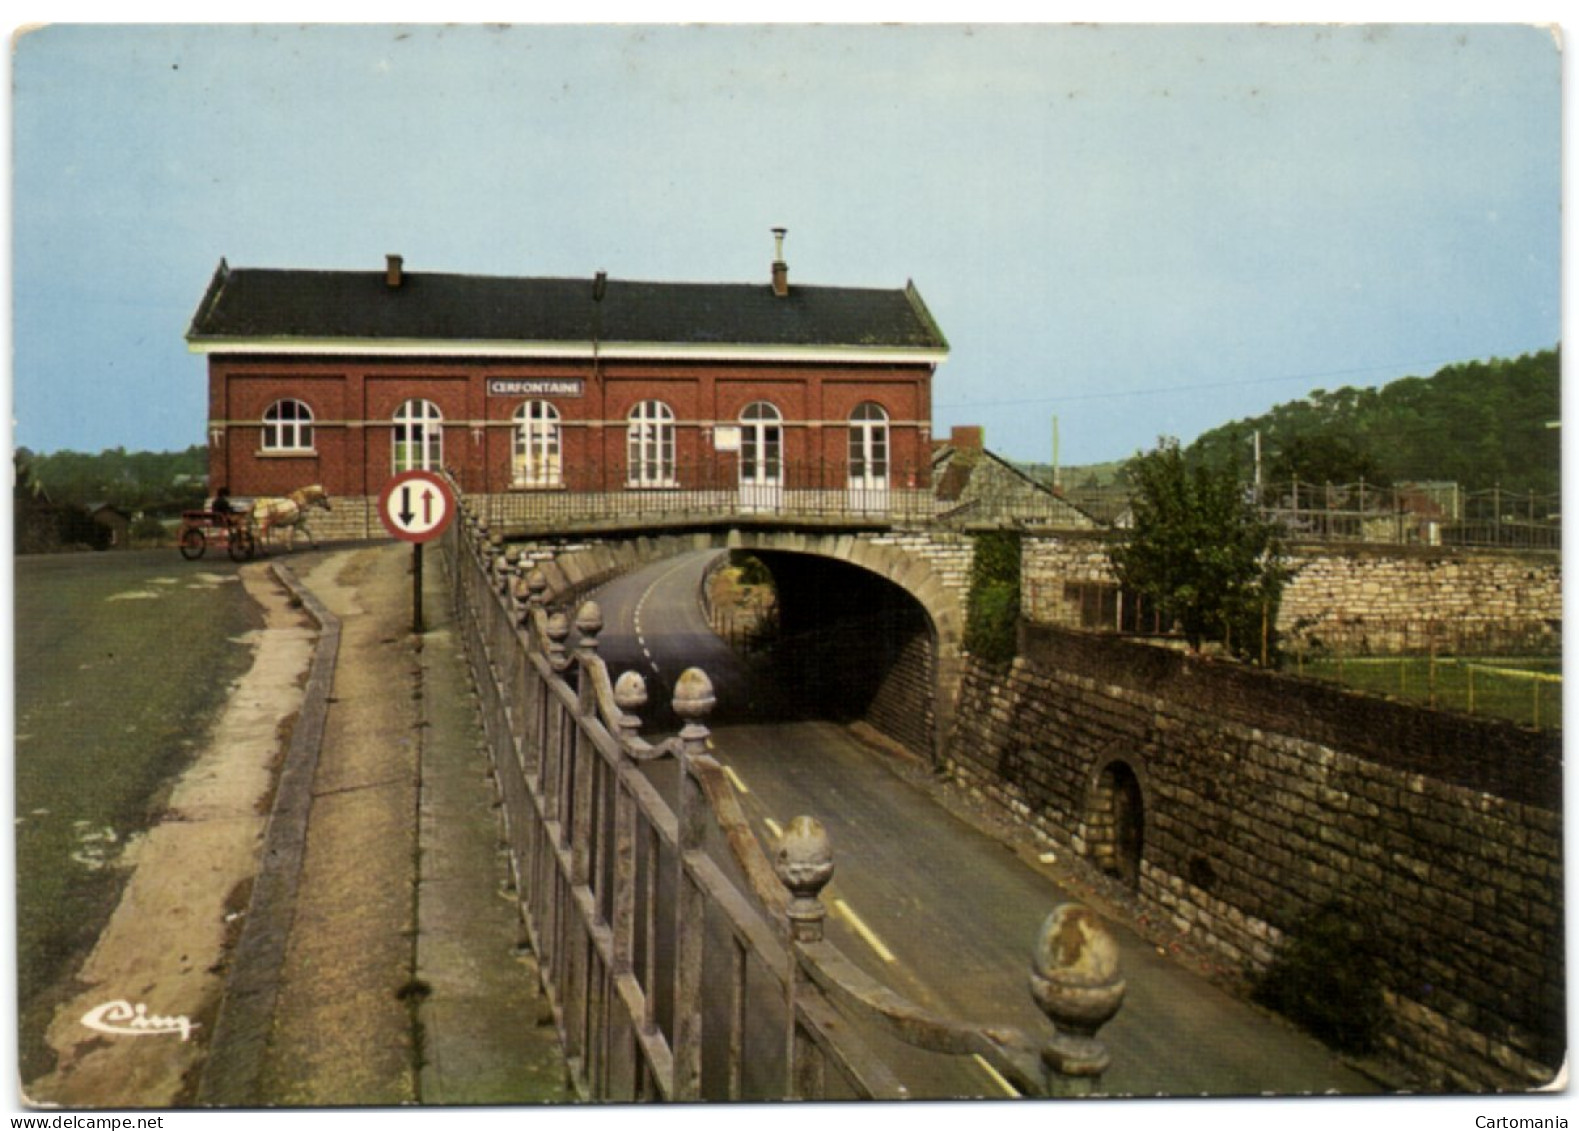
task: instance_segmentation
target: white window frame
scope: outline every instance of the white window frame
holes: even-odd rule
[[[676,440],[675,416],[672,408],[661,400],[645,400],[632,407],[628,417],[627,444],[627,487],[645,489],[672,487],[676,485],[675,462]]]
[[[514,414],[513,483],[517,487],[554,488],[562,486],[561,414],[552,403],[541,400],[527,400],[520,405]]]
[[[876,402],[866,401],[856,406],[851,415],[848,453],[849,479],[852,487],[869,488],[887,488],[891,465],[891,442],[890,419],[886,410]]]
[[[297,398],[281,398],[270,405],[262,415],[261,451],[268,454],[309,453],[314,452],[314,418],[310,406]]]
[[[443,416],[437,405],[423,398],[412,398],[402,403],[394,414],[392,433],[392,463],[395,474],[410,470],[423,470],[436,471],[442,469],[443,441]],[[412,445],[417,447],[416,458],[412,458]]]
[[[784,479],[784,442],[783,415],[775,405],[767,401],[757,401],[745,406],[740,415],[742,437],[740,461],[740,476],[742,484],[753,483],[771,487],[781,487]]]

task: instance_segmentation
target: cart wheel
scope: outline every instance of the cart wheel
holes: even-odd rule
[[[229,555],[232,560],[240,562],[252,559],[256,553],[256,542],[250,531],[238,529],[231,532],[229,542]]]
[[[186,530],[180,536],[179,548],[182,556],[187,560],[195,560],[202,557],[206,548],[206,539],[202,530],[194,527]]]

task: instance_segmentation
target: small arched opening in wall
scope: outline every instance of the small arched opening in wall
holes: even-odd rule
[[[1145,846],[1146,806],[1142,772],[1128,759],[1114,757],[1103,761],[1093,775],[1088,788],[1085,821],[1085,836],[1088,857],[1102,871],[1118,879],[1131,889],[1138,889]]]

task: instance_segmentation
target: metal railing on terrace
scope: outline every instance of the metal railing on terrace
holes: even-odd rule
[[[1362,481],[1348,485],[1293,483],[1264,485],[1259,496],[1264,516],[1278,523],[1292,538],[1408,544],[1558,549],[1561,543],[1560,496],[1510,492],[1496,488],[1468,493],[1455,484],[1376,487]]]
[[[835,867],[826,834],[814,818],[799,817],[767,848],[760,843],[716,757],[705,722],[714,700],[707,675],[694,668],[679,676],[673,708],[685,724],[677,737],[653,743],[639,734],[647,685],[634,670],[613,678],[597,650],[602,614],[590,601],[574,613],[551,609],[542,572],[522,570],[522,559],[467,506],[440,543],[453,587],[458,625],[474,674],[501,807],[516,900],[576,1088],[583,1099],[608,1100],[915,1098],[928,1094],[929,1074],[907,1086],[892,1064],[894,1047],[975,1059],[1023,1095],[1079,1095],[1095,1090],[1109,1057],[1095,1033],[1117,1011],[1124,993],[1113,938],[1096,918],[1075,903],[1055,907],[1030,945],[1029,993],[1052,1026],[1037,1035],[1014,1027],[962,1022],[927,1011],[864,972],[825,936],[821,894]]]
[[[795,521],[916,526],[981,525],[1122,530],[1129,524],[1131,493],[1124,487],[1046,489],[1028,479],[947,499],[939,496],[931,465],[887,463],[865,475],[852,475],[848,464],[836,461],[785,461],[763,465],[743,479],[737,464],[715,458],[647,467],[633,480],[624,464],[582,467],[566,478],[576,487],[468,484],[483,517],[494,530],[537,531],[572,525],[633,526],[662,521]],[[1264,485],[1256,495],[1261,514],[1293,540],[1456,546],[1558,549],[1561,543],[1560,495],[1500,490],[1464,491],[1453,483],[1379,487],[1368,483],[1322,484],[1294,481]]]
[[[1278,526],[1290,540],[1537,549],[1561,549],[1561,495],[1491,489],[1467,492],[1453,483],[1379,487],[1362,481],[1348,484],[1316,484],[1298,480],[1245,488],[1255,494],[1261,515]],[[1062,497],[1100,523],[1122,529],[1128,525],[1131,494],[1126,487],[1067,489]]]
[[[725,466],[717,457],[693,462],[679,461],[644,467],[633,477],[624,464],[579,466],[551,485],[510,485],[484,494],[484,516],[493,528],[533,528],[561,522],[634,524],[667,517],[726,519],[751,516],[928,524],[940,514],[931,486],[930,466],[888,464],[867,475],[852,476],[847,464],[824,461],[767,462],[744,478],[733,462]]]

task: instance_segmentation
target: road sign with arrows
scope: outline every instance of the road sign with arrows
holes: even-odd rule
[[[456,505],[454,496],[447,482],[436,473],[417,470],[400,473],[390,480],[381,493],[378,506],[379,517],[390,534],[398,539],[418,544],[434,539],[440,535],[454,516]]]

